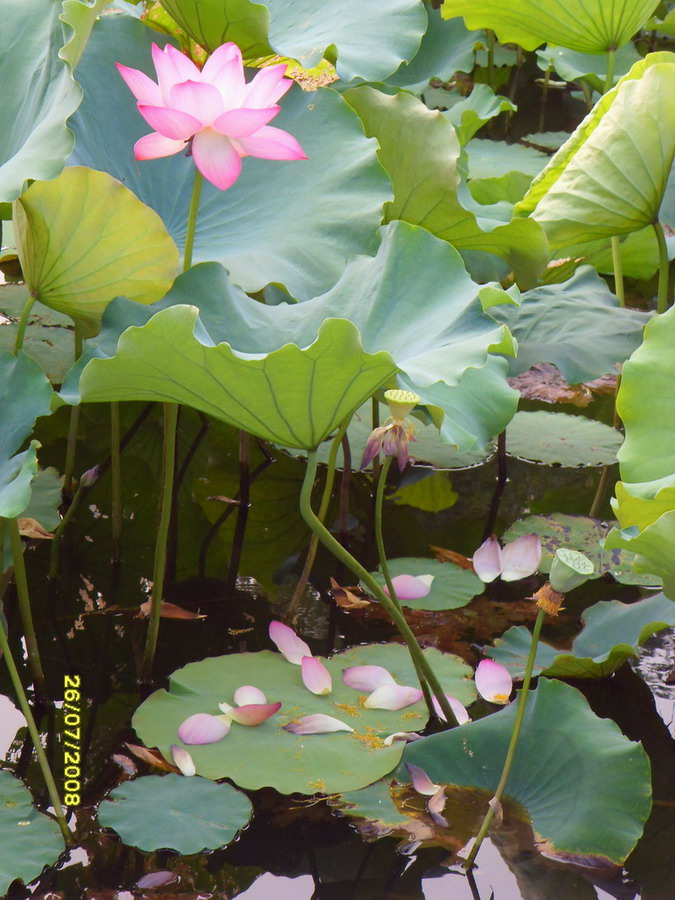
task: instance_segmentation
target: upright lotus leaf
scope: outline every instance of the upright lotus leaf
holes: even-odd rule
[[[28,449],[15,455],[8,460],[0,459],[0,518],[16,518],[24,513],[30,502],[32,493],[31,484],[38,471],[37,452],[38,442],[34,441]]]
[[[63,838],[56,820],[39,811],[33,806],[31,794],[21,781],[5,769],[0,774],[0,891],[5,896],[14,879],[21,879],[26,885],[39,876],[46,865],[53,865],[65,848]]]
[[[560,651],[543,641],[538,644],[533,673],[562,678],[599,678],[609,676],[628,660],[639,656],[639,647],[653,634],[675,625],[675,603],[660,593],[631,604],[626,604],[616,600],[599,602],[582,612],[583,628],[574,640],[570,651]],[[531,644],[531,633],[525,626],[516,626],[507,630],[502,638],[495,639],[494,648],[485,648],[485,654],[506,666],[514,679],[522,679]]]
[[[394,185],[394,200],[385,206],[385,222],[399,219],[421,226],[461,250],[481,250],[495,254],[506,260],[525,287],[533,286],[544,268],[547,257],[547,244],[543,232],[532,220],[516,219],[509,221],[484,219],[479,223],[474,212],[466,208],[461,199],[462,187],[458,164],[461,150],[459,140],[450,122],[438,112],[429,110],[422,102],[405,92],[390,96],[366,86],[348,90],[345,96],[361,117],[366,133],[376,137],[380,145],[379,156]]]
[[[623,530],[612,529],[605,540],[605,548],[613,550],[622,550],[636,554],[633,563],[635,572],[660,577],[663,581],[663,591],[670,600],[675,600],[675,558],[673,554],[673,546],[675,546],[675,508],[660,515],[652,524],[639,531],[635,525]]]
[[[391,578],[401,575],[409,575],[419,578],[426,576],[432,576],[429,593],[422,597],[406,599],[400,598],[401,605],[412,609],[431,610],[441,610],[456,609],[465,606],[475,597],[483,592],[484,584],[472,570],[459,567],[450,562],[441,562],[435,559],[402,557],[387,561]],[[373,572],[372,575],[381,587],[385,587],[385,580],[381,572]]]
[[[49,306],[72,317],[86,335],[94,335],[99,329],[102,312],[113,297],[123,294],[138,303],[149,304],[163,296],[170,286],[178,270],[178,251],[157,213],[146,206],[124,185],[105,173],[82,167],[70,167],[52,181],[34,183],[15,203],[15,222],[19,256],[25,280],[32,296]]]
[[[602,95],[610,64],[609,56],[605,54],[587,54],[557,46],[548,46],[536,52],[540,68],[546,70],[551,64],[562,79],[569,82],[584,79],[592,89]],[[633,43],[627,43],[616,51],[614,62],[614,82],[629,72],[630,68],[641,58]]]
[[[477,138],[469,142],[466,148],[468,163],[468,176],[470,180],[502,177],[512,172],[519,172],[532,178],[538,174],[548,162],[548,156],[535,148],[516,143],[509,144],[503,141],[496,141]]]
[[[517,110],[515,104],[506,97],[497,94],[486,84],[475,83],[469,97],[450,94],[449,99],[455,100],[444,114],[454,126],[461,145],[466,145],[483,125],[502,112]]]
[[[638,79],[629,79],[618,85],[616,98],[595,129],[572,157],[559,178],[540,201],[532,215],[545,229],[552,247],[559,247],[568,243],[633,232],[658,221],[659,211],[675,154],[675,106],[670,102],[675,90],[675,64],[669,62],[652,66]]]
[[[356,646],[327,660],[320,658],[332,676],[332,693],[325,695],[314,695],[304,686],[300,666],[290,664],[280,654],[267,651],[220,656],[189,664],[171,675],[169,689],[157,691],[142,704],[134,715],[133,726],[147,747],[156,746],[170,760],[170,745],[182,743],[177,738],[177,727],[194,713],[220,714],[218,703],[231,702],[234,691],[244,683],[262,689],[269,702],[281,702],[281,711],[256,727],[233,725],[228,735],[217,743],[189,747],[199,775],[211,779],[230,778],[245,790],[271,786],[283,793],[330,793],[361,788],[392,770],[400,760],[404,746],[398,741],[387,747],[383,741],[390,733],[423,729],[428,717],[423,700],[397,711],[363,708],[362,693],[343,684],[342,669],[358,665],[380,665],[388,669],[400,685],[417,685],[415,670],[405,647],[395,644]],[[429,648],[425,652],[444,689],[467,705],[476,697],[469,667],[456,657]],[[304,716],[316,714],[331,715],[355,730],[297,736],[282,727]]]
[[[98,818],[103,826],[113,828],[119,835],[124,843],[148,852],[164,849],[172,849],[185,856],[226,846],[250,820],[252,807],[247,797],[228,784],[217,784],[200,777],[185,777],[171,773],[163,776],[152,775],[140,777],[119,786],[99,805]]]
[[[205,183],[200,206],[193,259],[222,261],[236,283],[253,292],[270,283],[282,283],[295,298],[306,299],[328,289],[340,277],[347,259],[355,253],[375,252],[383,203],[391,197],[390,183],[376,156],[376,142],[366,139],[357,116],[337,92],[327,88],[311,94],[295,88],[282,100],[282,109],[273,124],[292,133],[302,145],[309,159],[291,163],[251,158],[244,160],[242,176],[225,192]],[[153,40],[163,44],[163,39],[139,21],[126,16],[107,16],[98,21],[77,72],[85,92],[85,100],[71,123],[77,137],[73,161],[111,173],[160,215],[179,248],[184,246],[187,217],[194,175],[193,161],[180,155],[138,163],[133,159],[133,143],[149,130],[137,110],[135,99],[113,66],[116,61],[154,75],[150,46]]]
[[[570,385],[585,382],[617,371],[617,364],[625,361],[640,344],[644,327],[649,319],[648,314],[619,307],[617,299],[609,290],[605,281],[589,266],[581,266],[566,282],[540,286],[523,294],[521,304],[517,306],[505,304],[494,308],[490,313],[496,321],[506,324],[518,343],[518,356],[509,360],[510,376],[520,375],[538,362],[547,362],[555,364]]]
[[[336,70],[346,82],[358,77],[370,81],[382,80],[415,55],[426,27],[425,8],[418,0],[377,0],[368,4],[353,0],[324,0],[319,7],[311,0],[296,0],[292,4],[281,0],[262,0],[256,3],[245,0],[162,0],[162,4],[198,43],[211,52],[227,40],[237,43],[248,58],[274,53],[297,60],[305,68],[312,68],[325,56],[336,57]]]
[[[468,28],[486,28],[494,30],[502,43],[516,43],[530,51],[545,42],[560,45],[585,53],[603,53],[622,46],[642,27],[659,4],[659,0],[547,0],[544,4],[536,0],[511,0],[506,4],[497,0],[445,0],[441,11],[446,18],[463,16]]]
[[[376,257],[359,256],[351,260],[338,284],[324,295],[303,303],[265,306],[230,285],[222,266],[204,264],[179,277],[167,297],[154,307],[133,306],[125,301],[113,301],[106,314],[100,337],[89,345],[82,363],[65,381],[63,397],[77,403],[79,389],[83,400],[163,399],[190,405],[286,446],[305,448],[315,446],[329,434],[332,428],[400,370],[401,386],[411,388],[436,409],[444,438],[466,449],[490,439],[514,415],[516,394],[505,382],[506,363],[490,358],[490,351],[509,344],[509,333],[482,310],[479,287],[469,278],[455,249],[422,230],[398,221],[382,229],[382,244]],[[78,389],[77,376],[90,357],[96,357],[87,365]],[[300,369],[285,368],[294,358],[299,361]],[[167,347],[180,347],[180,360]],[[349,346],[355,355],[339,357]],[[339,335],[343,347],[331,344]],[[310,360],[322,358],[319,369]],[[274,366],[274,382],[267,382]]]
[[[613,721],[596,717],[580,692],[564,683],[542,678],[528,703],[506,793],[525,807],[537,839],[549,852],[602,859],[621,865],[638,841],[651,807],[650,763],[642,747],[624,737]],[[406,746],[403,762],[422,767],[433,782],[482,789],[492,796],[499,781],[516,714],[515,702],[497,713]],[[400,781],[410,780],[402,765],[396,773]]]
[[[619,81],[617,85],[602,96],[589,113],[537,177],[533,181],[528,193],[516,207],[516,211],[523,214],[529,214],[565,172],[567,167],[598,127],[617,99],[619,91],[628,81],[641,79],[652,66],[669,65],[675,63],[675,54],[665,51],[650,54],[633,65],[629,72]]]
[[[28,180],[53,178],[61,171],[73,147],[73,136],[66,123],[81,102],[82,92],[73,78],[72,72],[96,16],[105,3],[100,0],[89,3],[71,0],[61,3],[54,0],[24,0],[20,3],[2,0],[0,11],[2,26],[0,30],[0,81],[3,99],[2,118],[0,122],[0,204],[17,198]]]

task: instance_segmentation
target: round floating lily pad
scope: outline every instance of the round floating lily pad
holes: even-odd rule
[[[248,822],[253,808],[247,797],[228,784],[218,784],[200,777],[185,777],[171,773],[164,776],[144,776],[125,783],[111,792],[108,799],[101,803],[98,813],[100,824],[114,829],[120,836],[124,843],[146,851],[153,851],[166,848],[188,855],[207,849],[215,849],[226,846]]]
[[[433,576],[429,593],[423,597],[409,600],[399,598],[402,605],[408,608],[430,610],[443,610],[459,608],[467,605],[472,599],[483,591],[484,585],[480,578],[472,570],[464,569],[449,562],[441,562],[434,559],[404,557],[388,561],[391,577],[407,574],[418,577],[428,575]],[[385,583],[383,575],[378,571],[370,574],[384,587]]]
[[[357,646],[324,661],[333,678],[333,692],[319,697],[304,688],[300,667],[290,664],[280,655],[269,651],[228,655],[189,664],[171,675],[169,691],[161,690],[151,695],[137,710],[132,724],[147,747],[157,746],[168,759],[172,743],[180,745],[176,729],[188,716],[200,712],[219,714],[219,702],[231,702],[235,689],[244,684],[254,685],[264,691],[269,701],[283,703],[279,713],[254,728],[233,724],[229,735],[215,744],[188,747],[200,775],[212,779],[229,778],[248,790],[270,785],[283,793],[330,793],[361,788],[391,771],[400,760],[404,745],[383,746],[383,738],[397,731],[415,731],[424,727],[428,717],[423,701],[397,711],[363,709],[359,692],[342,684],[342,670],[350,666],[370,664],[385,666],[401,685],[417,685],[415,670],[405,647],[395,644]],[[470,667],[456,657],[429,648],[425,652],[445,691],[468,705],[476,696]],[[331,715],[354,727],[354,733],[343,732],[298,736],[285,731],[282,727],[296,718],[317,713]]]
[[[623,437],[617,430],[599,422],[580,416],[541,411],[537,412],[518,412],[508,426],[506,433],[507,454],[529,461],[551,465],[555,464],[565,467],[596,466],[611,465],[617,461],[617,452],[622,443]]]
[[[63,839],[56,821],[33,808],[31,794],[22,782],[7,771],[0,770],[0,893],[4,896],[13,880],[19,878],[27,883],[38,877],[45,865],[52,865],[65,848]]]
[[[658,586],[662,583],[658,577],[634,572],[632,566],[633,555],[630,551],[615,549],[609,550],[604,547],[603,543],[613,524],[588,517],[553,513],[553,514],[529,516],[517,521],[502,537],[505,543],[523,535],[535,533],[540,537],[542,548],[542,560],[539,568],[541,572],[549,573],[553,556],[559,547],[565,547],[577,550],[588,556],[594,564],[597,577],[609,572],[619,583]]]

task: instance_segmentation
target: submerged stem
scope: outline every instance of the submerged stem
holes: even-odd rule
[[[465,868],[469,869],[473,867],[475,858],[487,833],[495,813],[495,807],[501,802],[514,759],[527,703],[534,662],[540,634],[545,614],[544,610],[540,608],[534,625],[529,653],[525,670],[522,687],[519,693],[517,710],[512,733],[500,780],[494,795],[492,804],[487,812],[470,853],[464,864]]]
[[[25,563],[18,522],[16,518],[5,520],[9,534],[14,572],[14,578],[19,608],[28,656],[28,662],[38,696],[46,697],[44,674],[36,638],[34,623],[32,615]]]

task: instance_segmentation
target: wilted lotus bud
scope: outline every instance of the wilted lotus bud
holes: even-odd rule
[[[382,450],[386,456],[396,456],[400,472],[404,469],[409,460],[408,445],[411,440],[415,442],[413,422],[405,418],[420,401],[420,397],[412,392],[400,390],[389,390],[385,392],[385,397],[392,413],[391,421],[387,420],[385,424],[374,429],[368,439],[360,465],[361,470],[366,467]]]
[[[392,417],[395,421],[405,419],[419,402],[421,398],[416,394],[410,391],[395,389],[385,391],[384,396],[389,407]]]
[[[99,465],[97,464],[82,475],[80,479],[80,486],[84,489],[89,489],[95,484],[99,477]]]

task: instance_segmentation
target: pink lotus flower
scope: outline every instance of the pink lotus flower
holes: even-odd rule
[[[303,657],[312,657],[313,655],[307,643],[298,636],[293,629],[279,621],[272,621],[269,626],[269,634],[270,638],[275,644],[284,657],[290,662],[296,665],[301,665]]]
[[[476,687],[481,697],[491,703],[503,705],[508,704],[513,685],[511,676],[507,668],[493,660],[485,659],[479,663],[475,673],[475,681]]]
[[[117,63],[118,70],[138,102],[138,111],[155,131],[136,142],[134,152],[136,160],[160,158],[181,152],[189,144],[197,169],[220,190],[228,189],[240,175],[242,158],[248,156],[277,160],[294,160],[307,158],[296,139],[283,130],[267,125],[280,109],[276,102],[291,88],[292,81],[284,78],[285,64],[262,68],[248,85],[245,80],[241,51],[234,43],[223,44],[209,58],[201,71],[190,59],[167,42],[163,50],[152,44],[152,55],[157,77],[157,84],[141,71]]]
[[[293,721],[284,726],[284,730],[297,735],[305,735],[343,731],[354,732],[353,728],[335,717],[323,714],[312,714]]]
[[[529,576],[537,572],[541,561],[542,550],[539,537],[535,534],[529,534],[518,538],[501,548],[498,541],[493,537],[487,538],[474,554],[472,561],[474,570],[481,580],[485,583],[493,582],[499,575],[503,581],[515,581]]]

